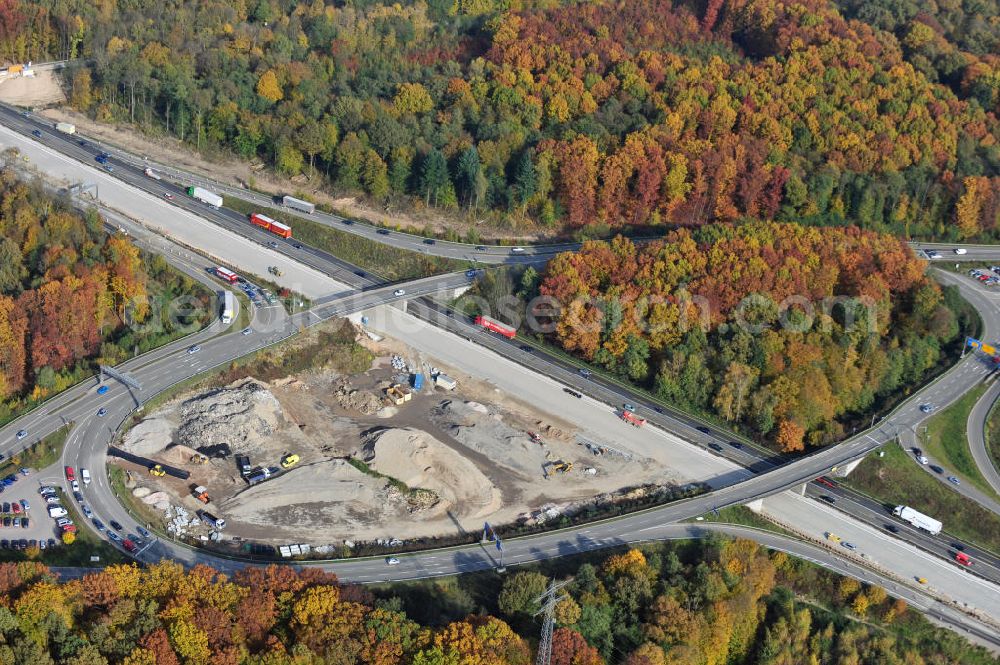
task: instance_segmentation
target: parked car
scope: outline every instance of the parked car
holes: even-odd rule
[[[20,502],[21,506],[24,511],[26,511],[30,510],[30,504],[28,500],[26,499],[21,499]]]

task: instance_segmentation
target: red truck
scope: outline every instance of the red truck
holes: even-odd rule
[[[638,416],[632,412],[627,410],[622,410],[620,416],[622,420],[636,427],[641,427],[647,423],[645,419]]]
[[[275,220],[267,216],[257,213],[252,213],[250,216],[251,223],[284,238],[289,238],[293,235],[290,227]]]
[[[511,339],[515,337],[516,333],[516,329],[491,318],[481,315],[474,318],[475,324]]]

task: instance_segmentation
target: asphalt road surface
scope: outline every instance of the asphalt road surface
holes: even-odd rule
[[[864,439],[860,439],[853,442],[856,444],[860,443],[861,447],[866,446],[871,446],[873,441],[877,443],[879,438],[884,438],[887,434],[885,427],[892,424],[891,422],[883,424],[872,432],[868,433]],[[202,370],[199,359],[194,357],[196,354],[188,354],[192,356],[185,361],[176,364],[184,366],[178,376],[182,376],[186,374],[196,373]],[[781,489],[780,487],[776,487],[776,483],[783,483],[788,482],[789,470],[785,469],[785,474],[780,474],[774,471],[775,477],[769,478],[771,488]],[[854,457],[860,453],[855,449],[860,446],[854,445],[852,449],[849,444],[845,444],[836,448],[851,448],[847,451]],[[794,485],[800,483],[804,478],[793,478],[788,486]],[[732,502],[739,502],[741,499],[723,496],[722,499]],[[755,494],[751,494],[747,496],[756,496],[775,490],[773,489],[763,491],[759,491]],[[827,459],[822,459],[821,464],[826,465],[830,463]],[[417,295],[416,291],[408,289],[410,295]],[[817,459],[813,459],[809,462],[816,463]],[[721,498],[718,496],[711,497],[715,499]],[[809,476],[815,475],[810,471]],[[783,478],[777,477],[779,475],[784,476]],[[165,375],[161,372],[159,376]],[[900,415],[898,411],[895,416]],[[797,472],[803,469],[796,469]],[[735,494],[735,492],[730,492],[730,494]],[[815,458],[821,457],[816,455]],[[716,501],[717,504],[722,502]],[[83,418],[87,418],[84,414]],[[765,474],[769,476],[773,474]],[[101,454],[103,457],[103,450]]]
[[[266,207],[282,207],[274,198],[245,189],[226,185],[156,161],[145,156],[133,155],[116,146],[80,134],[68,135],[58,132],[50,120],[1,104],[0,109],[0,123],[25,136],[30,136],[32,131],[42,131],[41,142],[64,154],[78,159],[89,166],[98,152],[103,149],[112,154],[110,162],[115,169],[110,175],[136,185],[136,178],[146,181],[149,189],[169,191],[175,194],[184,193],[165,181],[172,180],[180,182],[187,186],[201,186],[216,193],[237,198]],[[425,254],[489,264],[507,264],[532,263],[547,259],[560,252],[578,248],[580,243],[564,243],[548,245],[526,245],[517,249],[508,246],[484,245],[429,239],[421,236],[380,228],[370,224],[318,211],[309,215],[290,209],[284,209],[290,214],[298,215],[324,225],[387,245]],[[156,183],[142,173],[148,166],[164,177],[164,182]],[[80,146],[79,141],[86,141],[88,146]],[[238,216],[246,224],[245,217]]]

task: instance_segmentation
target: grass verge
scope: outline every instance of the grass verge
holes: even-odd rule
[[[906,505],[942,521],[946,532],[995,553],[1000,552],[1000,517],[970,501],[930,475],[911,460],[906,452],[898,445],[884,446],[885,456],[880,458],[874,453],[869,455],[842,483],[863,493],[887,506]]]
[[[116,465],[108,465],[110,485],[119,501],[125,507],[127,511],[141,523],[153,525],[158,528],[163,528],[163,516],[152,507],[139,501],[137,501],[126,484],[126,470]]]
[[[1000,405],[1000,400],[993,407],[987,420],[986,433],[986,442],[987,450],[993,464],[996,468],[1000,469]]]
[[[986,391],[988,387],[983,384],[966,393],[962,398],[937,414],[927,421],[926,430],[922,428],[918,431],[921,444],[932,457],[947,465],[949,473],[970,484],[991,497],[1000,500],[1000,498],[981,474],[971,454],[967,433],[967,423],[970,412]]]
[[[407,280],[466,269],[474,264],[470,262],[423,254],[393,247],[271,208],[263,209],[258,205],[230,197],[224,197],[224,206],[247,215],[253,212],[260,212],[292,227],[293,237],[304,243],[323,250],[334,256],[391,281]]]
[[[799,539],[799,535],[789,531],[754,512],[745,506],[732,506],[723,508],[714,513],[708,513],[703,516],[703,520],[692,519],[687,521],[695,524],[700,521],[709,522],[731,524],[751,527]]]
[[[73,423],[69,423],[38,441],[24,447],[21,452],[13,453],[8,457],[6,464],[0,467],[0,477],[15,472],[21,467],[36,469],[43,469],[55,463],[61,455],[65,442],[72,427]]]

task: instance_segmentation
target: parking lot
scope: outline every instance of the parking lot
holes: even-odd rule
[[[995,265],[987,267],[970,269],[967,274],[972,278],[980,282],[985,286],[990,287],[994,287],[1000,284],[1000,266]]]
[[[20,473],[7,476],[2,480],[3,486],[0,496],[0,549],[24,549],[35,544],[42,549],[61,545],[60,532],[55,523],[48,515],[45,501],[38,493],[39,484],[35,475],[25,470]]]

